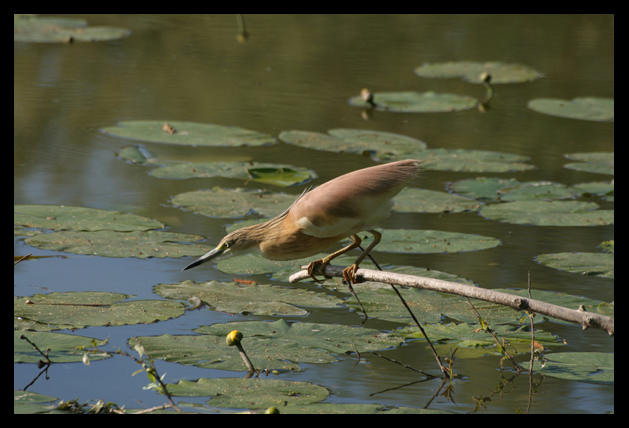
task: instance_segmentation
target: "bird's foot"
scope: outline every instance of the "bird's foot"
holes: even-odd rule
[[[343,275],[344,279],[348,284],[357,283],[356,272],[358,269],[358,265],[354,264],[351,265],[343,270]]]
[[[318,283],[322,283],[322,281],[318,280],[315,276],[314,272],[318,268],[319,273],[324,276],[324,278],[328,279],[332,277],[330,277],[326,276],[324,272],[325,268],[329,263],[330,262],[323,259],[321,259],[311,262],[308,266],[307,271],[310,277]]]

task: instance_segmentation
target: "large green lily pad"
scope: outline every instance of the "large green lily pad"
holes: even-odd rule
[[[581,183],[570,186],[570,190],[576,194],[582,195],[587,197],[598,196],[603,196],[603,199],[610,201],[614,201],[614,180],[607,182],[597,182]]]
[[[422,326],[430,339],[437,344],[438,352],[443,355],[447,353],[449,349],[458,348],[456,356],[460,358],[476,358],[488,355],[502,355],[493,337],[482,329],[480,324],[458,323],[450,323],[448,324],[428,324]],[[509,354],[530,352],[531,342],[530,325],[522,326],[498,325],[491,324],[491,329],[501,342],[506,340]],[[544,346],[562,346],[555,336],[548,332],[537,330],[535,334],[535,341]],[[410,326],[394,331],[407,339],[424,339],[423,335],[416,326]]]
[[[130,31],[124,28],[100,26],[95,26],[89,27],[86,20],[79,18],[49,17],[42,17],[24,14],[14,14],[14,42],[66,43],[77,41],[91,42],[98,41],[104,41],[120,39],[129,35]]]
[[[606,253],[577,253],[565,252],[563,253],[545,254],[536,256],[537,261],[549,267],[573,273],[590,276],[594,275],[614,279],[614,255]]]
[[[158,143],[198,146],[218,146],[225,147],[256,146],[273,144],[277,141],[271,135],[236,127],[211,124],[202,124],[193,122],[171,121],[123,121],[112,127],[108,127],[101,129],[105,133],[127,139]]]
[[[456,182],[451,185],[451,189],[466,196],[471,196],[482,200],[493,201],[501,201],[505,202],[523,200],[538,200],[567,199],[575,196],[574,190],[563,184],[545,181],[520,182],[514,179],[510,179],[504,180],[496,178],[489,178],[479,177],[479,178],[463,180]]]
[[[281,213],[297,199],[299,195],[289,195],[281,193],[272,193],[259,190],[241,189],[227,189],[215,187],[211,190],[204,190],[189,192],[177,195],[172,199],[172,203],[187,210],[210,217],[227,218],[238,218],[246,215],[253,211],[265,217],[273,217]]]
[[[573,153],[563,155],[568,159],[577,161],[579,162],[569,163],[564,165],[565,168],[581,171],[585,171],[594,173],[609,174],[614,174],[614,152],[589,152],[587,153]]]
[[[376,105],[375,109],[381,111],[412,113],[433,113],[454,112],[475,108],[479,101],[474,97],[444,93],[403,91],[401,92],[379,92],[373,93],[373,101]],[[349,105],[365,108],[370,108],[373,106],[360,96],[356,96],[349,99]]]
[[[252,409],[272,407],[281,408],[288,406],[298,406],[324,400],[329,394],[327,390],[320,386],[305,382],[296,382],[283,380],[259,378],[239,379],[226,378],[218,379],[210,379],[202,378],[195,381],[182,380],[176,384],[170,384],[166,386],[170,394],[177,396],[213,396],[207,403],[213,407],[246,408]]]
[[[428,78],[447,78],[460,77],[464,80],[473,83],[484,83],[480,77],[481,73],[486,72],[491,75],[491,83],[499,84],[508,83],[518,83],[536,80],[542,77],[542,73],[528,66],[520,64],[507,64],[499,62],[493,62],[453,61],[452,62],[436,63],[431,64],[427,63],[414,69],[415,72],[418,76]]]
[[[386,229],[382,231],[382,240],[374,249],[373,251],[418,254],[451,253],[469,251],[476,251],[495,247],[501,244],[500,240],[490,237],[473,234],[469,234],[430,230]],[[365,240],[364,245],[369,245],[371,237]]]
[[[554,353],[546,355],[547,361],[536,361],[534,364],[534,370],[539,373],[548,376],[564,379],[597,384],[614,385],[614,353],[586,352],[567,352],[565,353]],[[527,369],[531,366],[527,360],[521,364]]]
[[[57,401],[57,398],[27,391],[14,390],[14,414],[49,413],[55,407],[53,403]]]
[[[527,224],[539,226],[602,226],[614,223],[614,210],[598,210],[598,205],[592,202],[570,201],[517,201],[508,203],[492,205],[481,209],[480,214],[489,219],[516,224]]]
[[[414,188],[405,188],[395,197],[393,210],[399,212],[435,213],[448,212],[453,213],[471,211],[477,211],[481,206],[478,201],[471,199],[443,192]]]
[[[195,329],[199,336],[180,336],[164,335],[138,338],[151,358],[212,369],[246,371],[247,369],[237,350],[226,345],[225,336],[233,330],[239,330],[243,335],[242,345],[256,369],[285,370],[301,371],[299,364],[316,364],[337,362],[335,355],[355,352],[354,346],[361,352],[398,346],[404,340],[376,330],[339,325],[307,323],[295,323],[289,324],[282,319],[274,322],[257,321],[216,324]],[[132,347],[135,339],[131,339],[130,343]]]
[[[66,293],[52,293],[47,295],[39,294],[32,296],[14,299],[14,317],[26,319],[40,323],[51,325],[59,329],[74,328],[83,328],[89,326],[104,326],[141,324],[151,323],[177,317],[184,313],[185,307],[182,303],[164,300],[145,300],[123,301],[134,296],[116,293],[100,292],[68,292]]]
[[[587,97],[582,97],[569,100],[545,98],[540,98],[529,101],[528,108],[537,112],[549,115],[581,120],[611,122],[614,122],[614,99],[609,98]]]
[[[153,229],[161,229],[165,227],[161,222],[146,217],[115,211],[81,207],[57,205],[14,205],[14,224],[32,228],[81,231],[100,231],[105,230],[125,232],[130,231],[147,231]]]
[[[487,173],[514,172],[520,172],[535,169],[535,166],[523,163],[530,158],[514,154],[490,151],[459,149],[429,149],[418,153],[411,154],[406,158],[421,160],[421,169],[445,171]]]
[[[18,330],[14,332],[14,363],[37,363],[46,359],[26,340],[20,339],[20,336],[25,336],[40,349],[44,354],[48,348],[48,358],[54,363],[63,363],[82,362],[83,356],[83,352],[75,351],[77,347],[81,346],[92,347],[92,341],[100,341],[94,338],[76,335],[57,333],[44,332],[22,331]],[[89,355],[90,360],[94,361],[109,358],[111,355],[99,353]]]
[[[329,135],[315,132],[293,130],[281,132],[278,138],[284,142],[302,147],[339,153],[352,153],[363,154],[367,153],[379,158],[385,158],[389,160],[395,160],[399,157],[409,153],[415,153],[426,149],[427,145],[423,141],[403,135],[378,131],[355,129],[332,129],[328,131]]]
[[[164,165],[152,171],[151,175],[157,178],[177,179],[200,178],[223,177],[283,186],[292,186],[307,183],[318,176],[315,172],[306,168],[288,165],[250,162],[245,163],[233,162],[213,162],[211,163],[181,163]]]
[[[215,281],[211,281],[203,283],[196,283],[192,281],[185,281],[178,284],[161,284],[156,287],[156,293],[163,297],[174,299],[188,299],[193,296],[197,297],[204,303],[219,311],[231,313],[238,313],[260,315],[305,316],[309,312],[296,306],[327,308],[333,308],[341,305],[343,301],[335,297],[298,288],[287,288],[265,284],[254,284],[246,285],[233,282],[226,283]]]
[[[200,236],[159,231],[137,232],[122,232],[108,231],[86,232],[64,231],[46,234],[41,234],[28,238],[23,242],[27,244],[41,249],[107,257],[167,258],[168,257],[177,258],[185,256],[200,256],[209,250],[205,246],[194,244],[183,244],[187,242],[202,240]]]

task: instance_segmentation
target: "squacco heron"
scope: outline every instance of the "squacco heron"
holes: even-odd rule
[[[312,278],[316,280],[314,273],[317,266],[322,274],[331,260],[359,246],[362,241],[356,233],[363,231],[371,233],[375,238],[353,264],[343,271],[344,279],[350,283],[355,282],[355,275],[359,265],[381,239],[381,234],[373,228],[389,215],[393,204],[392,199],[419,174],[418,161],[405,160],[362,169],[340,176],[302,195],[285,211],[267,222],[242,228],[230,233],[221,240],[218,246],[187,266],[183,270],[192,268],[223,255],[236,255],[257,251],[265,258],[273,260],[293,260],[312,256],[324,251],[336,243],[348,237],[354,239],[352,243],[322,259],[311,262],[308,267],[308,272]]]

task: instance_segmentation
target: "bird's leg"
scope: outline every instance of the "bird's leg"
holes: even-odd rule
[[[352,235],[353,243],[329,255],[322,259],[314,261],[309,264],[307,269],[308,273],[316,282],[320,282],[314,275],[315,267],[319,266],[319,271],[323,276],[327,278],[324,273],[325,267],[329,264],[331,260],[357,247],[361,244],[362,240],[356,235]]]
[[[343,276],[347,283],[356,283],[356,272],[359,265],[370,252],[380,241],[382,234],[374,230],[368,230],[374,237],[373,241],[363,252],[352,265],[343,270]]]

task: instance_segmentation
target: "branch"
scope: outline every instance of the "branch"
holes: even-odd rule
[[[482,288],[442,280],[388,272],[364,269],[357,269],[356,276],[358,282],[372,281],[430,290],[463,296],[508,306],[518,310],[526,310],[552,317],[565,321],[582,325],[583,329],[594,328],[605,330],[612,336],[614,335],[614,318],[594,313],[588,312],[582,307],[578,309],[570,309],[536,300]],[[331,265],[327,265],[325,269],[325,275],[329,277],[338,277],[343,278],[343,267]],[[289,282],[293,283],[310,277],[305,269],[294,274],[289,278]],[[322,275],[317,269],[314,274]]]

